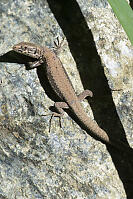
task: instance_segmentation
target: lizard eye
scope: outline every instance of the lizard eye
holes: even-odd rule
[[[22,48],[18,48],[17,50],[18,52],[22,52]]]
[[[28,51],[29,53],[36,54],[37,50],[38,49],[31,47],[33,48],[29,48]]]
[[[27,46],[22,46],[22,50],[25,51],[27,51]]]

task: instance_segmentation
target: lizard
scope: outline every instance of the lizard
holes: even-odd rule
[[[109,137],[105,130],[104,130],[94,121],[88,117],[81,104],[82,100],[89,96],[92,97],[93,93],[89,90],[84,90],[81,94],[77,95],[69,78],[63,65],[60,60],[57,56],[54,51],[47,47],[42,47],[32,43],[26,42],[22,42],[13,46],[13,51],[17,52],[17,53],[25,55],[35,59],[36,60],[32,62],[28,62],[31,68],[35,68],[43,64],[45,65],[46,69],[46,74],[49,82],[55,92],[59,97],[61,100],[61,102],[55,102],[54,106],[56,107],[57,111],[58,112],[53,112],[53,116],[57,116],[60,117],[64,114],[64,110],[62,109],[66,109],[69,108],[74,114],[78,119],[83,126],[85,126],[87,133],[91,132],[92,137],[93,137],[105,144],[113,146],[117,149],[131,153],[133,156],[133,149],[129,146],[125,144],[121,141],[110,138]]]

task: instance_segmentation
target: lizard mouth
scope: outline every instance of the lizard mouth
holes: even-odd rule
[[[17,44],[13,46],[13,49],[14,51],[20,53],[18,52],[22,53],[22,46]]]

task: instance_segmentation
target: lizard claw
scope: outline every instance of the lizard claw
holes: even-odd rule
[[[49,131],[49,133],[51,129],[51,125],[53,117],[58,117],[59,118],[59,122],[60,128],[62,128],[61,119],[61,114],[55,112],[53,113],[52,114],[50,121],[50,123],[49,128],[50,126]]]
[[[62,128],[61,119],[61,114],[54,112],[52,114],[40,115],[41,116],[46,116],[51,115],[51,117],[49,123],[49,133],[51,130],[51,125],[53,117],[58,117],[59,118],[59,122],[60,128]]]
[[[56,51],[58,51],[61,47],[63,44],[65,37],[62,38],[62,41],[59,40],[59,35],[56,39],[56,41],[54,41],[54,45],[53,49]]]

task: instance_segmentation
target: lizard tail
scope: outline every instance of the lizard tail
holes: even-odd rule
[[[82,125],[84,130],[88,133],[94,138],[104,143],[105,144],[113,146],[117,149],[121,151],[131,153],[129,154],[133,156],[133,149],[129,146],[121,141],[117,139],[109,137],[107,133],[102,129],[99,126],[96,122],[90,119],[84,111],[82,107],[83,106],[78,103],[74,103],[71,107],[71,108]]]

